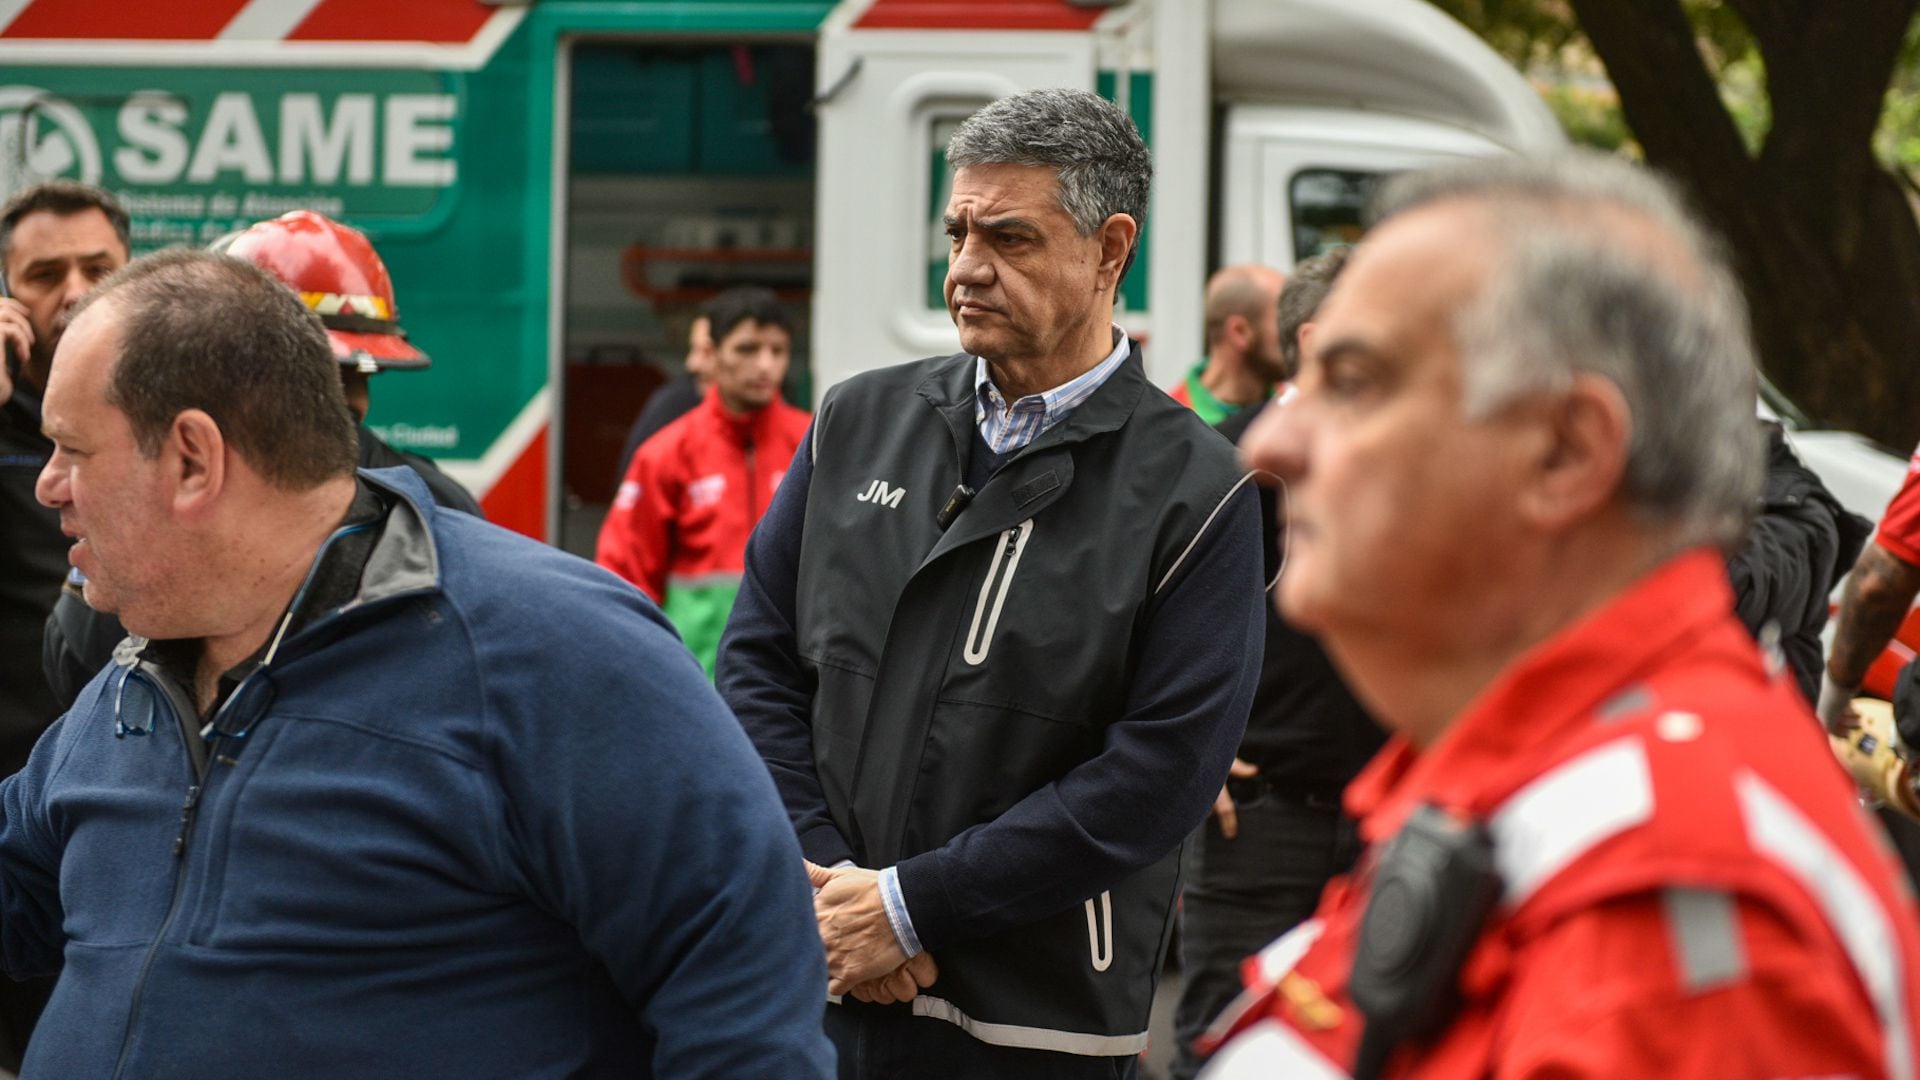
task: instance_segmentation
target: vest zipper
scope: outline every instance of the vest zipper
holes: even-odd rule
[[[193,776],[182,806],[180,830],[170,848],[175,858],[173,888],[167,911],[145,955],[129,1006],[129,1011],[121,1049],[112,1075],[118,1080],[125,1070],[145,986],[158,952],[178,914],[184,890],[186,875],[185,853],[210,771],[186,740],[199,739],[199,734],[189,717],[198,718],[192,709],[185,707],[185,698],[164,675],[151,678],[174,715]]]
[[[969,665],[977,666],[985,662],[989,654],[994,634],[1021,556],[1033,529],[1033,519],[1028,519],[1016,526],[1002,531],[980,591],[972,621],[963,647],[963,658]]]

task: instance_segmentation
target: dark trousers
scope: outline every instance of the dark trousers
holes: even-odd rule
[[[1047,1051],[1004,1047],[981,1042],[946,1020],[914,1016],[909,1005],[869,1006],[847,997],[844,1004],[826,1006],[825,1030],[838,1054],[839,1080],[1093,1080],[1131,1080],[1138,1075],[1138,1057],[1090,1057]]]
[[[1353,827],[1332,801],[1311,803],[1284,801],[1269,791],[1247,801],[1236,800],[1238,833],[1228,841],[1211,816],[1189,840],[1183,858],[1184,892],[1181,911],[1181,987],[1175,1013],[1176,1044],[1171,1071],[1174,1080],[1191,1080],[1203,1063],[1191,1044],[1242,989],[1240,963],[1313,914],[1328,879],[1351,868],[1360,847]]]
[[[0,1069],[15,1074],[20,1069],[29,1038],[50,997],[57,977],[38,977],[19,982],[0,974]]]
[[[1920,824],[1893,811],[1883,808],[1877,811],[1877,815],[1900,862],[1915,890],[1920,893]]]

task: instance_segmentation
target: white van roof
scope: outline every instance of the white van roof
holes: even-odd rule
[[[1378,110],[1454,125],[1517,153],[1545,153],[1566,145],[1558,121],[1523,77],[1469,30],[1422,0],[1214,0],[1213,51],[1214,87],[1218,97],[1235,102],[1280,101]]]

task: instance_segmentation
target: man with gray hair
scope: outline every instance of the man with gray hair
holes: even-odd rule
[[[1913,1076],[1920,947],[1913,907],[1793,683],[1768,664],[1735,616],[1721,548],[1737,539],[1760,490],[1760,457],[1745,309],[1727,266],[1661,181],[1621,161],[1584,156],[1478,163],[1404,179],[1384,192],[1383,220],[1357,251],[1320,312],[1291,407],[1269,411],[1243,443],[1246,458],[1288,480],[1290,558],[1279,589],[1286,617],[1319,636],[1360,698],[1395,736],[1346,792],[1371,850],[1357,879],[1329,891],[1315,917],[1262,952],[1209,1076],[1642,1077]]]
[[[719,656],[717,682],[771,768],[810,863],[831,982],[827,1029],[841,1051],[842,1076],[1114,1077],[1135,1070],[1169,930],[1181,842],[1206,815],[1243,730],[1259,663],[1261,572],[1256,500],[1226,441],[1146,381],[1138,354],[1112,320],[1114,295],[1136,249],[1151,174],[1147,149],[1123,112],[1088,92],[1043,89],[998,101],[963,123],[947,148],[955,179],[945,219],[951,245],[945,294],[965,352],[865,373],[831,389],[748,549],[744,579]]]

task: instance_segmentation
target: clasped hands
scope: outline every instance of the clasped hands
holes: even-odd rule
[[[859,1001],[882,1004],[910,1001],[937,979],[937,967],[929,954],[924,951],[911,958],[906,958],[886,913],[876,871],[852,866],[825,868],[808,861],[805,868],[816,891],[814,899],[816,918],[828,961],[830,994],[850,994]]]

